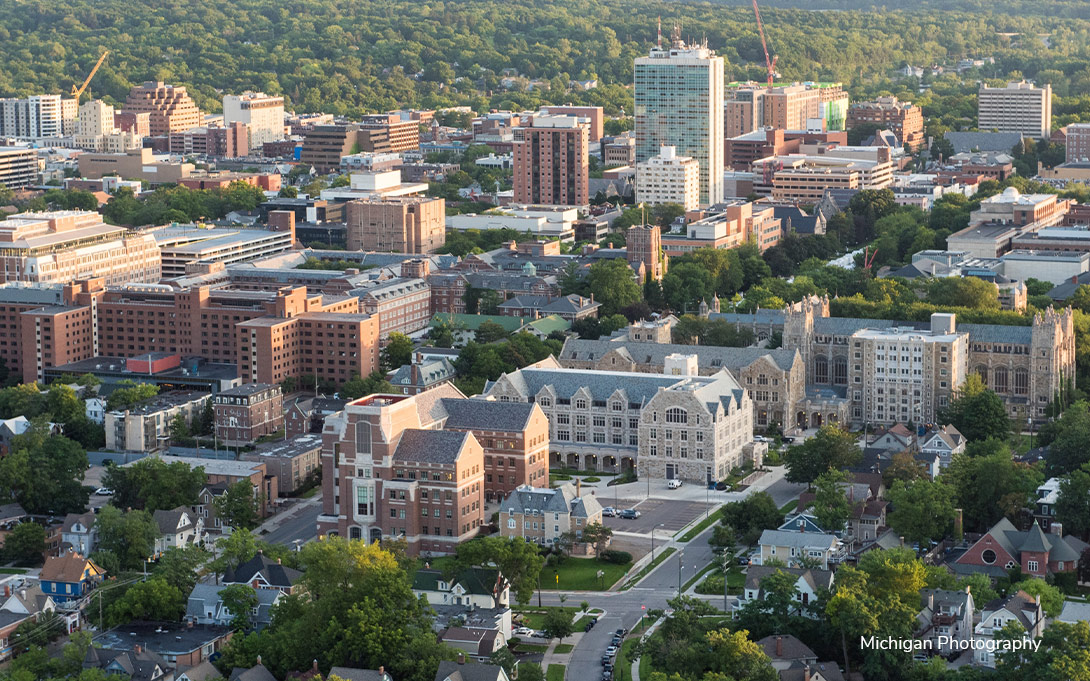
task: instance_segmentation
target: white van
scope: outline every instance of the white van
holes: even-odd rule
[[[672,479],[668,481],[668,489],[676,489],[681,487],[683,483],[680,479]]]

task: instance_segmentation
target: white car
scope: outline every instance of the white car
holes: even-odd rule
[[[520,636],[532,636],[533,630],[527,627],[519,627],[514,631],[515,635]]]
[[[682,480],[678,479],[672,479],[668,481],[668,489],[676,489],[682,487]]]
[[[764,436],[759,435],[755,435],[757,436],[754,436],[754,441],[759,442],[769,442],[772,440],[771,439]]]
[[[101,487],[95,490],[94,494],[100,496],[112,496],[114,493],[112,489]]]

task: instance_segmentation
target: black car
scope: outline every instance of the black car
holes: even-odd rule
[[[584,632],[588,632],[592,629],[593,625],[591,621],[589,621],[585,624],[584,628]]]
[[[750,559],[746,556],[738,556],[736,559],[736,564],[740,566],[745,566],[750,564]]]
[[[603,667],[608,666],[612,666],[612,656],[608,655],[603,655],[602,659],[602,663]]]
[[[785,436],[781,438],[781,441],[786,444],[791,444],[795,442],[795,437]]]
[[[640,517],[640,511],[633,509],[626,509],[618,512],[618,517],[625,519],[635,519]]]
[[[715,489],[718,491],[723,491],[727,489],[727,485],[724,481],[720,481],[715,484]]]
[[[614,636],[611,642],[612,647],[613,646],[617,646],[619,647],[623,642],[622,638],[618,636]]]
[[[628,634],[629,630],[623,627],[616,630],[616,635],[622,637]]]

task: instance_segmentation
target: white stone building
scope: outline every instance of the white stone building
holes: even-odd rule
[[[285,138],[284,113],[284,97],[266,95],[263,91],[258,93],[247,91],[240,95],[225,95],[223,99],[224,125],[229,126],[235,122],[241,122],[247,125],[249,130],[249,148],[258,149],[266,142],[278,141]]]
[[[674,146],[662,146],[659,154],[637,165],[636,178],[636,202],[651,205],[676,203],[688,210],[699,208],[700,184],[699,164],[694,158],[686,156],[678,156]]]

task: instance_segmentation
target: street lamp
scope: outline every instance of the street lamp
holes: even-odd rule
[[[679,549],[678,554],[678,595],[680,598],[682,587],[682,577],[683,555],[683,551]]]

